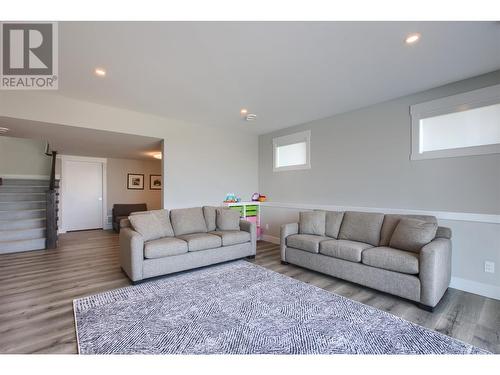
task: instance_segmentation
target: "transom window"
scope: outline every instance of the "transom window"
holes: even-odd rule
[[[424,159],[500,153],[500,85],[494,86],[411,106],[412,128],[412,147],[411,160]]]
[[[279,137],[273,139],[273,159],[274,171],[296,170],[301,169],[308,169],[311,167],[310,160],[310,131],[301,132]]]

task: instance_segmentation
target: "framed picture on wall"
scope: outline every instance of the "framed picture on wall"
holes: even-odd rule
[[[150,175],[150,189],[153,190],[161,190],[162,188],[162,180],[161,175]]]
[[[144,190],[144,174],[136,174],[128,173],[127,176],[127,189],[134,190]]]

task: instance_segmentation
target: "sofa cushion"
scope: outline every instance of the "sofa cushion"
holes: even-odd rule
[[[218,230],[224,230],[222,231],[231,230],[239,230],[240,213],[238,211],[226,208],[218,208],[216,218],[216,225]]]
[[[331,240],[331,238],[323,236],[312,235],[308,234],[297,234],[286,237],[286,245],[290,247],[314,253],[319,253],[319,245],[321,241]]]
[[[386,214],[384,218],[383,224],[381,229],[379,246],[389,246],[390,241],[393,233],[400,220],[403,218],[409,218],[421,220],[427,222],[433,223],[437,223],[436,217],[427,215],[408,215],[390,214]]]
[[[316,235],[321,236],[325,236],[325,228],[326,218],[325,211],[308,211],[306,212],[300,212],[299,217],[299,233],[302,234]]]
[[[408,251],[420,252],[421,248],[433,240],[435,237],[437,229],[437,223],[431,223],[416,219],[402,218],[396,227],[390,241],[390,247]]]
[[[187,242],[177,238],[173,237],[167,237],[149,241],[144,244],[144,257],[148,259],[160,258],[187,253],[188,251],[188,247]]]
[[[203,209],[203,213],[205,220],[207,228],[207,231],[215,231],[216,229],[216,211],[217,207],[209,206],[204,206]]]
[[[194,207],[196,208],[177,209],[171,210],[170,216],[175,236],[178,236],[187,234],[207,232],[207,228],[201,207]]]
[[[374,267],[409,274],[419,274],[419,256],[412,252],[399,250],[388,247],[375,247],[363,251],[362,256],[362,263]]]
[[[213,234],[205,233],[196,233],[192,234],[188,234],[179,236],[177,237],[187,242],[188,246],[188,251],[193,252],[191,251],[196,251],[217,248],[222,246],[222,242],[221,237],[217,236]]]
[[[384,214],[380,213],[362,212],[356,212],[346,211],[344,215],[339,233],[338,239],[356,241],[370,244],[373,246],[378,246],[380,239],[380,232],[383,220],[384,220]]]
[[[319,252],[325,255],[350,261],[355,262],[361,262],[362,256],[361,256],[363,251],[369,248],[372,248],[373,246],[365,243],[347,240],[334,240],[321,241]]]
[[[216,235],[220,237],[222,241],[222,246],[227,246],[244,243],[251,241],[250,233],[245,231],[237,230],[231,230],[227,231],[213,231],[209,233]]]
[[[134,230],[142,235],[145,241],[153,240],[164,237],[172,237],[174,234],[169,217],[168,210],[156,210],[152,211],[148,211],[143,213],[130,215],[128,218]]]
[[[326,236],[331,237],[337,239],[338,237],[343,218],[344,214],[344,212],[331,211],[326,211],[326,219],[325,232]]]

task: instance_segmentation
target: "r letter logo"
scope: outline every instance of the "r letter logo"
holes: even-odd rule
[[[1,34],[0,85],[0,89],[58,89],[58,58],[57,51],[58,47],[57,28],[57,23],[1,23]]]

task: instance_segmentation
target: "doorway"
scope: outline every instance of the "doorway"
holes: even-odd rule
[[[104,198],[105,194],[105,186],[106,160],[97,158],[72,157],[62,156],[61,173],[62,190],[61,194],[62,228],[62,232],[71,231],[98,229],[103,229],[104,225],[103,214],[105,206]]]

